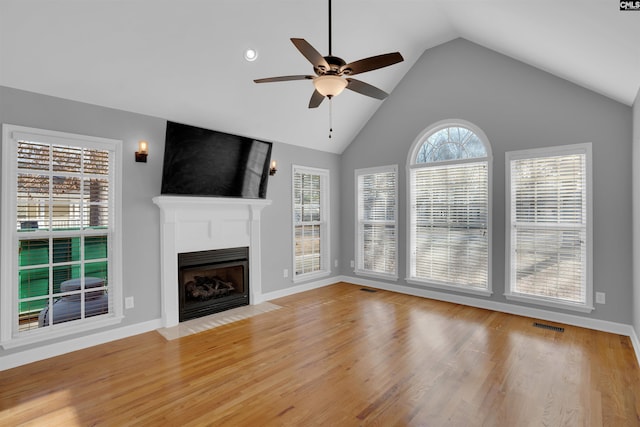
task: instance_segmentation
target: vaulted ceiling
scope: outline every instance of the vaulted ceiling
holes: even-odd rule
[[[329,103],[325,101],[318,109],[307,109],[313,87],[310,81],[255,84],[252,79],[291,74],[314,74],[311,66],[288,39],[304,38],[324,55],[328,54],[327,1],[321,0],[0,0],[0,85],[150,115],[197,126],[336,153],[342,152],[383,102],[347,90],[332,101],[333,138],[329,139]],[[554,74],[627,105],[632,104],[640,86],[640,12],[621,11],[616,0],[333,0],[332,51],[347,61],[399,50],[405,62],[357,76],[390,93],[426,49],[460,36]],[[259,57],[253,63],[243,59],[245,48],[257,49]]]

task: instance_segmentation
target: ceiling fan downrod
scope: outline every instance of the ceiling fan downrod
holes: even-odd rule
[[[332,56],[332,1],[328,0],[328,46],[329,56]]]

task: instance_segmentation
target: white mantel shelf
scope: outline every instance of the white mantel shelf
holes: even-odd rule
[[[262,303],[260,235],[260,214],[262,209],[271,204],[271,200],[257,199],[174,196],[158,196],[153,198],[153,202],[160,208],[161,260],[161,276],[162,316],[164,327],[171,327],[179,324],[178,279],[178,253],[241,247],[249,247],[249,262],[250,304]]]

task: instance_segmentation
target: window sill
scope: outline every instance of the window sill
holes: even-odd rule
[[[359,276],[369,277],[377,279],[387,280],[392,281],[396,281],[398,280],[398,276],[394,274],[390,274],[380,273],[372,271],[362,270],[354,270],[354,274],[358,275]]]
[[[299,283],[317,279],[327,277],[330,275],[330,271],[322,270],[323,271],[319,271],[311,273],[307,273],[299,275],[296,276],[292,279],[293,283]]]
[[[413,278],[405,278],[407,283],[424,287],[434,288],[446,290],[487,297],[492,295],[494,293],[492,291],[483,289],[471,288],[466,287],[434,283],[421,280]]]
[[[59,338],[78,333],[91,331],[97,329],[121,323],[123,316],[112,316],[109,317],[87,321],[75,324],[59,324],[27,332],[23,332],[18,336],[5,341],[0,344],[4,349],[10,349],[36,343],[43,342]]]
[[[587,313],[592,312],[595,308],[589,305],[566,302],[561,302],[557,300],[553,300],[540,297],[536,297],[522,294],[506,293],[503,295],[509,300],[555,308]]]

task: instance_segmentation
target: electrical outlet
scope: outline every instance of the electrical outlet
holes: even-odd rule
[[[290,275],[289,274],[288,269],[284,269],[283,272],[283,277],[286,278]]]
[[[128,309],[134,308],[134,297],[126,297],[125,300],[125,308]]]
[[[336,267],[337,269],[338,265],[338,261],[336,258],[334,261],[334,267]]]
[[[596,303],[601,304],[605,304],[606,299],[605,297],[605,293],[603,292],[596,292]]]
[[[355,267],[355,263],[354,260],[351,260],[350,263],[351,268],[354,268]]]

